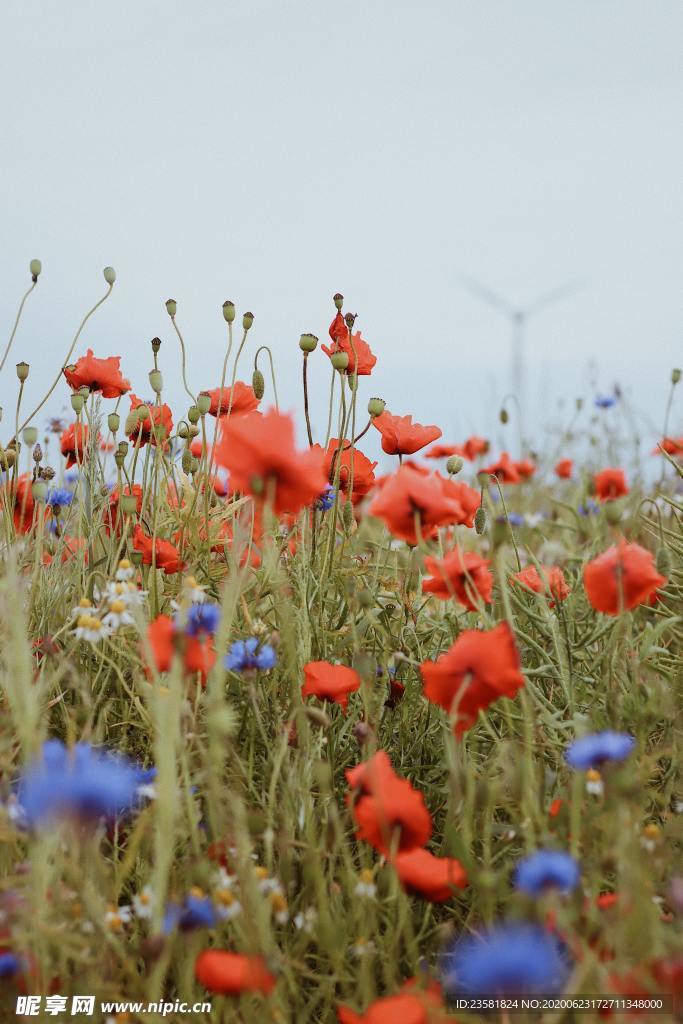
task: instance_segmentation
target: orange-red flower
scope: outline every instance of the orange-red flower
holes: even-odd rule
[[[441,559],[429,556],[425,557],[425,570],[432,577],[423,580],[422,590],[445,600],[453,597],[469,610],[476,611],[484,603],[490,603],[493,584],[493,577],[489,569],[490,561],[473,552],[463,552],[457,548]]]
[[[593,608],[608,615],[616,615],[649,601],[668,580],[657,571],[652,553],[639,545],[622,540],[585,565],[583,577],[586,592]]]
[[[652,454],[661,454],[661,450],[662,450],[671,456],[683,455],[683,437],[673,438],[669,437],[665,437],[653,451]]]
[[[79,422],[74,422],[67,427],[62,433],[60,441],[60,447],[62,455],[66,457],[66,467],[70,468],[77,463],[81,463],[88,445],[89,433],[89,427]]]
[[[514,464],[520,479],[524,480],[529,479],[536,473],[536,465],[529,458],[525,458],[517,461]]]
[[[561,568],[557,566],[541,566],[540,574],[535,565],[531,564],[511,577],[511,582],[537,594],[549,594],[553,598],[549,603],[549,607],[554,607],[556,602],[562,602],[569,596],[570,590]]]
[[[119,397],[129,391],[131,386],[128,380],[124,379],[120,370],[120,356],[114,356],[102,359],[94,356],[92,349],[88,349],[86,355],[78,359],[76,363],[65,367],[63,371],[66,379],[72,389],[77,390],[85,385],[93,392],[100,392],[104,398],[112,398]]]
[[[339,448],[339,439],[334,438],[330,440],[324,455],[324,466],[326,477],[331,484],[339,468],[339,490],[348,497],[351,480],[351,473],[353,468],[352,499],[355,503],[359,501],[371,490],[375,483],[374,470],[378,463],[369,459],[357,448],[351,450],[349,440],[345,441],[341,456],[336,455]],[[319,445],[314,445],[311,450],[323,452]]]
[[[10,494],[10,501],[13,507],[13,516],[14,526],[17,533],[26,534],[32,528],[35,504],[32,492],[32,478],[30,473],[20,475],[17,479],[12,502],[11,501],[11,483],[3,484],[3,491]]]
[[[142,405],[146,405],[149,410],[149,415],[136,425],[129,436],[131,442],[136,443],[138,437],[140,446],[150,443],[154,445],[158,443],[165,445],[173,427],[172,411],[167,404],[158,405],[144,402],[132,393],[130,397],[132,411],[138,408]]]
[[[460,735],[475,724],[479,712],[501,697],[513,698],[525,682],[520,670],[519,656],[513,635],[507,623],[503,622],[491,630],[468,630],[461,633],[449,650],[440,656],[436,662],[428,661],[420,665],[425,696],[455,717],[455,735]]]
[[[324,469],[324,454],[320,451],[307,450],[303,452],[297,451],[294,444],[294,424],[290,416],[271,410],[264,415],[248,414],[224,422],[215,452],[216,461],[229,470],[232,489],[262,499],[271,498],[275,513],[297,513],[321,494],[328,484]]]
[[[425,805],[422,794],[413,788],[409,781],[398,777],[394,772],[387,754],[380,750],[372,758],[346,771],[346,778],[356,797],[351,804],[357,827],[357,835],[383,854],[411,849],[425,844],[431,835],[431,817]]]
[[[195,962],[195,976],[198,982],[209,991],[217,994],[238,996],[244,993],[256,993],[267,994],[271,992],[277,980],[267,969],[265,962],[261,957],[244,955],[217,949],[206,949],[198,955]]]
[[[84,552],[84,559],[86,564],[88,563],[87,540],[82,537],[74,537],[66,535],[61,535],[59,543],[61,550],[61,562],[65,563],[69,561],[81,551]],[[44,565],[50,565],[53,561],[53,556],[47,552],[43,552],[42,560]]]
[[[512,461],[508,452],[502,452],[498,460],[483,468],[481,472],[489,474],[497,477],[501,483],[505,483],[516,484],[520,482],[520,474],[518,468],[518,464]]]
[[[210,396],[211,402],[209,414],[215,417],[218,415],[220,402],[220,416],[227,415],[229,409],[231,417],[255,411],[258,407],[260,401],[256,396],[251,386],[241,381],[236,381],[233,388],[225,387],[221,391],[220,387],[200,393]]]
[[[481,502],[479,493],[466,483],[457,481],[450,478],[442,477],[442,486],[444,494],[458,502],[464,511],[462,517],[456,520],[456,524],[473,527],[476,512]]]
[[[629,491],[624,470],[617,468],[607,468],[595,474],[593,479],[596,497],[601,501],[614,500],[629,493]]]
[[[463,522],[467,516],[459,501],[446,492],[444,479],[438,473],[424,473],[409,466],[402,466],[386,482],[368,508],[368,513],[383,520],[393,535],[412,544],[417,544],[416,517],[419,521],[419,528],[425,538],[433,536],[439,526]]]
[[[177,649],[181,651],[184,671],[191,676],[199,672],[202,685],[206,685],[207,678],[216,661],[216,654],[211,637],[205,634],[178,636],[174,621],[168,616],[161,614],[148,624],[147,637],[153,656],[155,668],[158,673],[169,672]]]
[[[343,1005],[337,1005],[337,1016],[338,1024],[449,1024],[456,1024],[453,1018],[446,1014],[441,991],[437,985],[424,990],[408,982],[401,993],[375,1000],[364,1013],[360,1014]]]
[[[558,478],[563,479],[567,479],[571,478],[573,470],[573,460],[569,458],[564,458],[557,462],[554,468],[554,471]]]
[[[440,429],[434,425],[426,426],[412,422],[412,416],[397,416],[385,411],[380,415],[373,418],[372,423],[382,436],[382,448],[385,453],[392,455],[408,455],[413,454],[433,441],[441,437],[442,433]]]
[[[455,453],[460,455],[469,461],[474,461],[478,456],[486,454],[489,449],[489,441],[481,436],[473,435],[464,442],[460,451]]]
[[[322,350],[330,357],[337,352],[343,352],[348,355],[349,361],[345,372],[349,376],[355,374],[356,358],[358,363],[358,376],[370,375],[377,361],[368,344],[362,337],[360,332],[353,333],[351,341],[342,313],[338,311],[328,331],[333,342],[333,346],[321,345]]]
[[[107,532],[114,530],[120,532],[123,520],[123,516],[119,508],[121,495],[117,486],[110,494],[108,506],[104,514],[104,522]],[[132,488],[128,485],[123,486],[123,496],[134,496],[136,500],[136,512],[138,516],[141,512],[142,508],[143,493],[141,485],[133,483]]]
[[[327,700],[339,704],[342,709],[346,711],[350,694],[359,690],[361,681],[359,674],[351,668],[341,665],[335,665],[325,661],[308,662],[304,667],[305,680],[301,691],[302,697],[314,696],[322,700]]]
[[[462,455],[462,446],[457,445],[435,444],[428,451],[424,453],[424,458],[437,459],[446,458],[455,455]]]
[[[135,550],[142,552],[143,558],[143,564],[151,565],[153,561],[157,569],[163,570],[165,574],[172,574],[181,571],[183,564],[180,553],[175,546],[168,541],[158,537],[154,539],[146,534],[140,525],[136,525],[133,536],[133,546]]]
[[[393,860],[393,865],[404,888],[409,892],[417,894],[432,902],[445,902],[453,897],[454,888],[464,888],[467,884],[467,874],[461,863],[455,858],[437,857],[425,849],[417,848],[399,853]]]

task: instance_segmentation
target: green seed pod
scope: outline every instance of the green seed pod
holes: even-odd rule
[[[182,455],[181,464],[183,472],[188,476],[191,470],[193,457],[191,452],[187,448]]]
[[[151,340],[151,346],[154,354],[156,355],[160,351],[161,343],[161,338],[156,337]]]
[[[222,309],[224,318],[227,323],[233,323],[235,318],[235,304],[231,301],[228,300],[223,303]]]
[[[368,402],[368,412],[370,416],[374,418],[380,415],[384,412],[386,405],[385,401],[378,397],[372,397]]]
[[[265,382],[264,377],[261,371],[255,368],[252,378],[252,388],[257,399],[262,399],[265,391]]]
[[[666,546],[662,545],[657,549],[656,556],[656,569],[659,574],[668,578],[671,576],[673,566],[672,563],[672,556],[670,550]]]
[[[47,496],[48,490],[48,485],[42,480],[37,480],[33,482],[31,490],[33,498],[36,502],[44,502]]]
[[[314,334],[306,333],[300,336],[299,346],[301,350],[307,353],[314,351],[318,343],[318,339]]]
[[[16,364],[16,370],[17,376],[20,382],[25,382],[28,377],[30,366],[25,362],[23,361]]]
[[[82,412],[85,402],[84,397],[78,392],[74,392],[76,393],[72,393],[70,400],[73,411],[78,415]]]
[[[474,520],[475,530],[478,535],[483,535],[487,526],[487,514],[483,505],[480,505],[475,514]]]
[[[340,293],[336,293],[333,297],[334,304],[337,310],[341,310],[343,305],[344,297]]]
[[[115,435],[118,431],[120,426],[120,417],[118,413],[113,413],[113,412],[108,415],[108,428],[111,433]]]
[[[331,357],[331,362],[333,367],[337,370],[341,372],[345,371],[349,364],[349,357],[347,353],[342,351],[337,351]]]
[[[42,270],[42,262],[38,259],[32,259],[30,263],[30,272],[34,283],[36,282]]]
[[[166,306],[167,312],[171,318],[175,317],[177,310],[177,303],[175,299],[170,299],[166,301]]]
[[[124,426],[124,432],[129,436],[133,435],[137,430],[138,424],[137,410],[131,410],[131,411],[126,418]]]
[[[78,389],[78,393],[82,395],[85,401],[87,401],[90,395],[90,389],[87,385],[83,385]]]
[[[502,407],[499,413],[499,419],[502,424],[507,424],[509,419],[509,415],[506,409]]]
[[[605,503],[604,512],[605,518],[610,525],[616,525],[622,520],[622,509],[620,503],[614,500],[610,500]]]
[[[104,278],[107,284],[111,286],[115,283],[116,279],[116,273],[114,268],[108,266],[104,268],[103,273]]]
[[[135,411],[137,415],[137,420],[141,425],[145,420],[150,418],[150,407],[144,403],[137,407]]]
[[[198,436],[200,432],[200,428],[195,424],[191,424],[188,431],[190,438]]]
[[[186,439],[189,435],[189,429],[187,424],[183,422],[178,426],[178,436],[182,438],[182,439]]]
[[[674,368],[671,373],[671,381],[672,385],[676,385],[680,382],[681,378],[681,368]]]
[[[14,466],[16,459],[15,451],[11,448],[3,449],[0,448],[0,469],[5,470],[12,468]]]
[[[114,460],[116,465],[118,469],[123,469],[124,464],[126,456],[123,452],[117,450],[114,455]]]
[[[34,445],[37,440],[38,432],[37,428],[32,426],[27,426],[24,430],[22,435],[24,443],[30,446]]]
[[[197,405],[191,405],[188,410],[188,419],[191,424],[196,424],[199,419],[201,414]]]
[[[120,441],[118,444],[118,451],[123,454],[124,457],[127,456],[129,449],[129,443],[126,441]]]
[[[246,332],[253,326],[254,316],[252,312],[246,312],[243,316],[242,323],[243,328]]]
[[[199,469],[199,461],[197,458],[193,457],[190,471],[192,475],[196,474]]]
[[[347,499],[342,508],[342,520],[345,531],[349,533],[355,524],[353,505],[351,501]]]
[[[150,385],[155,394],[161,394],[163,387],[163,377],[161,371],[155,369],[149,372],[149,379]]]
[[[448,458],[446,465],[447,472],[451,475],[455,475],[459,473],[463,467],[464,463],[463,459],[459,456],[455,455]]]
[[[208,393],[204,392],[198,395],[196,404],[201,416],[205,416],[209,412],[211,405],[211,397]]]

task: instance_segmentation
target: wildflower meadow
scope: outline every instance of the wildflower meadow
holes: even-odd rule
[[[258,318],[227,301],[215,314],[225,347],[220,379],[200,381],[203,365],[184,335],[177,302],[160,303],[161,340],[150,341],[148,379],[130,380],[120,358],[98,345],[98,328],[117,275],[105,268],[105,292],[55,359],[53,384],[44,396],[33,394],[21,317],[25,303],[39,301],[41,264],[36,259],[0,364],[6,379],[16,373],[16,402],[0,422],[0,867],[0,1019],[237,1022],[245,1024],[444,1024],[449,1021],[683,1020],[683,792],[679,775],[683,673],[683,438],[680,434],[680,369],[662,382],[661,425],[638,456],[623,395],[593,395],[578,401],[560,435],[521,436],[514,395],[500,410],[504,448],[485,435],[451,437],[372,391],[376,354],[341,294],[330,303],[331,324],[268,347],[258,340]],[[300,362],[301,394],[278,395],[278,360]],[[181,367],[183,407],[166,404],[163,377]],[[329,375],[324,394],[308,384],[313,361]],[[56,403],[73,410],[67,420],[50,418]]]

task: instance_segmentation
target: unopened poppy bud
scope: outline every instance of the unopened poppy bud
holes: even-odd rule
[[[499,413],[499,419],[502,424],[507,424],[509,419],[509,415],[506,409],[502,407]]]
[[[129,446],[128,441],[120,441],[118,444],[118,451],[122,453],[124,457],[128,454]]]
[[[0,469],[5,470],[14,466],[16,459],[15,450],[9,447],[4,450],[0,449]]]
[[[681,378],[681,368],[674,368],[671,373],[671,381],[672,385],[676,385],[680,382]]]
[[[342,522],[347,533],[351,530],[355,522],[352,500],[347,500],[344,504],[342,510]]]
[[[111,286],[115,283],[116,279],[116,274],[115,269],[109,266],[104,268],[103,273],[104,278],[107,284]]]
[[[85,402],[83,396],[78,392],[73,392],[70,398],[71,404],[73,410],[77,416],[82,412]]]
[[[29,446],[35,444],[38,434],[37,428],[32,426],[24,428],[23,435],[23,441]]]
[[[138,423],[142,423],[150,417],[150,410],[147,404],[143,403],[135,410],[137,414]]]
[[[175,317],[177,310],[177,303],[175,299],[170,299],[165,302],[167,312],[171,318]]]
[[[193,456],[192,463],[190,469],[191,474],[193,475],[197,473],[199,469],[199,460]]]
[[[227,323],[233,323],[235,318],[235,306],[234,302],[228,300],[223,303],[222,309],[224,318]]]
[[[125,454],[117,450],[114,455],[114,460],[116,465],[118,469],[122,469],[124,465],[125,461]]]
[[[40,502],[44,502],[47,496],[48,490],[48,485],[44,481],[39,479],[33,482],[32,487],[32,495],[35,501]]]
[[[200,432],[200,428],[195,424],[191,424],[189,428],[189,436],[194,437],[198,436]]]
[[[368,412],[370,416],[374,418],[380,415],[384,412],[386,405],[385,401],[383,399],[376,397],[371,397],[368,403]]]
[[[141,551],[133,550],[130,555],[130,560],[134,566],[138,567],[142,565],[143,559],[143,552]]]
[[[486,511],[483,505],[480,505],[476,511],[474,519],[475,530],[478,535],[483,535],[487,526],[487,516]]]
[[[36,282],[42,270],[42,262],[38,259],[32,259],[30,263],[30,272],[34,283]]]
[[[32,453],[32,457],[34,462],[38,463],[42,461],[43,453],[40,444],[36,444],[34,448]]]
[[[350,391],[355,393],[359,387],[358,375],[354,373],[347,376],[347,380],[348,386]]]
[[[341,310],[343,305],[344,297],[340,293],[336,293],[333,297],[334,304],[337,310]]]
[[[607,522],[611,525],[616,525],[622,520],[622,509],[619,503],[613,499],[605,503],[604,512]]]
[[[161,371],[156,369],[149,372],[149,379],[150,385],[155,394],[160,394],[163,388],[163,377]]]
[[[357,318],[357,314],[354,314],[349,312],[344,315],[344,320],[349,331],[351,331],[354,325]]]
[[[337,351],[332,354],[331,361],[333,367],[340,372],[346,370],[349,364],[349,357],[347,353],[342,351]]]
[[[211,405],[211,396],[206,392],[198,394],[196,404],[201,416],[205,416],[209,412]]]
[[[28,377],[30,368],[28,363],[22,361],[16,364],[16,370],[17,376],[20,382],[25,382]]]
[[[137,410],[134,409],[130,411],[126,418],[124,426],[124,431],[129,437],[137,430],[138,422]]]
[[[673,566],[671,552],[666,546],[662,545],[657,549],[656,556],[656,569],[659,574],[668,578],[671,574]]]
[[[154,354],[156,355],[160,351],[161,343],[161,339],[155,336],[151,341],[151,346]]]
[[[53,479],[56,475],[55,470],[51,467],[47,466],[40,469],[39,473],[42,479],[49,481]]]
[[[299,348],[306,353],[314,351],[318,343],[318,339],[315,335],[308,333],[300,335]]]
[[[120,506],[121,510],[124,515],[132,515],[136,513],[137,509],[137,497],[133,494],[125,494],[120,497]]]
[[[243,328],[246,332],[253,326],[254,316],[252,312],[246,312],[243,316],[242,323]]]
[[[307,719],[312,723],[323,729],[329,728],[330,724],[330,719],[325,712],[317,708],[310,706],[306,706],[305,711]]]
[[[191,469],[193,456],[189,449],[184,449],[181,460],[181,464],[183,472],[187,475],[190,473]]]
[[[464,463],[462,457],[455,455],[448,458],[446,465],[447,472],[451,475],[455,475],[459,473],[463,467]]]
[[[118,431],[120,426],[120,417],[118,413],[110,413],[108,416],[108,428],[111,433],[115,435]]]
[[[255,369],[252,376],[252,388],[257,399],[259,400],[263,398],[265,390],[265,382],[264,377],[261,371],[257,369]]]
[[[200,413],[199,408],[195,405],[191,405],[188,410],[188,419],[191,424],[196,424],[200,417]]]
[[[185,440],[189,435],[189,429],[186,423],[182,422],[178,428],[178,436]]]

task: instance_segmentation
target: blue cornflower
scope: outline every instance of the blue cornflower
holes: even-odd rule
[[[80,743],[70,750],[59,740],[54,739],[44,742],[41,756],[26,767],[19,781],[17,792],[17,799],[26,823],[32,826],[66,817],[94,821],[104,817],[111,818],[131,809],[137,804],[141,773],[139,767],[119,754],[96,749],[85,743]]]
[[[244,672],[250,670],[257,670],[266,671],[274,667],[277,660],[275,650],[268,644],[264,644],[259,647],[258,637],[252,637],[244,641],[240,640],[233,643],[225,657],[224,664],[226,668],[236,672]]]
[[[503,524],[507,522],[511,525],[516,527],[520,527],[524,525],[524,516],[520,514],[512,512],[509,512],[506,519],[505,515],[497,517],[496,521]]]
[[[0,978],[12,976],[18,973],[22,968],[22,963],[16,955],[8,951],[0,952]]]
[[[188,931],[201,928],[212,928],[219,922],[219,916],[212,902],[209,897],[189,894],[180,905],[173,903],[167,906],[162,925],[162,931],[166,934],[178,928],[183,931]]]
[[[73,469],[68,471],[64,474],[64,479],[65,483],[75,485],[79,481],[80,474],[78,470]]]
[[[327,511],[333,506],[335,498],[335,488],[329,484],[319,497],[315,500],[315,508],[320,511]]]
[[[73,491],[63,488],[55,488],[49,492],[47,499],[47,504],[54,509],[71,505],[74,499],[74,495]]]
[[[579,884],[580,870],[578,864],[570,854],[563,851],[541,850],[523,858],[517,863],[514,875],[514,884],[517,889],[536,896],[547,889],[555,888],[563,892],[570,892]]]
[[[589,498],[586,502],[578,506],[578,514],[583,517],[596,514],[599,512],[599,505],[594,500]]]
[[[608,409],[615,405],[618,399],[616,395],[597,395],[594,400],[594,404],[597,408],[604,409]]]
[[[454,948],[447,954],[443,979],[444,987],[449,994],[477,995],[484,994],[519,995],[540,993],[553,994],[562,991],[570,972],[570,962],[565,948],[555,936],[536,925],[522,923],[498,926],[480,937],[468,937],[457,942]]]
[[[627,758],[635,744],[635,738],[627,734],[607,730],[602,732],[588,735],[574,741],[568,748],[565,754],[566,761],[574,768],[581,770],[586,770],[598,767],[608,761],[621,761]]]
[[[185,630],[188,635],[196,636],[202,633],[213,635],[216,631],[220,617],[220,605],[209,603],[197,603],[190,606],[187,615],[187,620]]]

